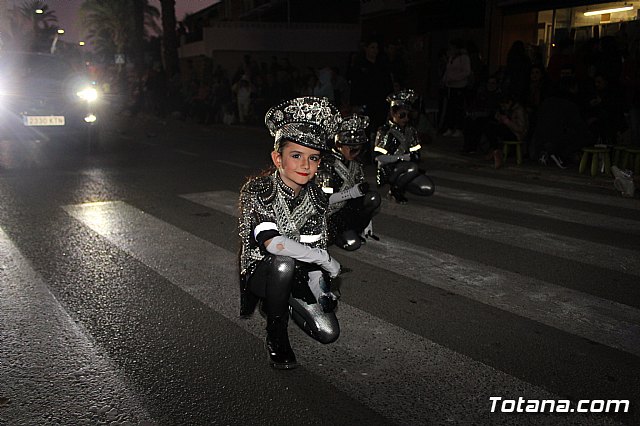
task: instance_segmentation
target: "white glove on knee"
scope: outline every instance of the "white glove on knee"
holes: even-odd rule
[[[329,273],[330,278],[336,278],[340,272],[340,264],[330,256],[327,250],[316,248],[312,248],[302,244],[283,236],[275,236],[266,247],[268,252],[275,255],[288,256],[303,262],[316,264],[320,266]]]

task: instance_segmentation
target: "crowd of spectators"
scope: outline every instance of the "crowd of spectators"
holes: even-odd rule
[[[145,74],[138,78],[129,78],[129,90],[132,94],[129,110],[133,115],[143,110],[163,117],[169,114],[188,120],[193,120],[205,124],[261,124],[265,113],[270,107],[291,98],[301,96],[312,96],[327,97],[346,115],[357,111],[371,116],[372,131],[386,120],[386,97],[395,90],[403,86],[407,71],[400,43],[396,41],[383,46],[375,38],[363,42],[361,51],[353,53],[343,67],[327,66],[318,68],[300,67],[293,63],[285,56],[273,56],[269,63],[256,61],[251,54],[246,54],[236,69],[227,69],[207,59],[203,68],[199,63],[197,71],[193,63],[187,63],[175,78],[167,79],[158,63],[151,66]]]
[[[141,79],[133,101],[136,111],[142,109],[160,116],[172,114],[186,120],[193,120],[203,124],[260,124],[268,108],[288,99],[299,96],[319,96],[326,97],[344,109],[348,109],[350,86],[340,68],[326,67],[319,69],[295,67],[286,57],[272,57],[271,63],[258,63],[247,53],[236,70],[228,70],[219,65],[214,67],[210,61],[201,72],[195,72],[193,65],[187,66],[182,75],[177,76],[173,81],[167,81],[159,67],[153,67]]]
[[[552,51],[546,66],[539,48],[516,40],[509,50],[505,65],[491,75],[476,45],[462,40],[451,40],[449,48],[440,51],[438,68],[440,84],[438,99],[424,99],[420,105],[438,105],[437,118],[428,124],[445,137],[463,138],[463,154],[483,154],[499,163],[496,152],[502,140],[519,140],[524,143],[526,156],[533,161],[553,161],[560,167],[574,160],[581,147],[599,144],[640,143],[640,45],[637,40],[629,40],[622,27],[618,34],[577,44],[567,41],[561,42]],[[166,80],[158,63],[135,84],[131,112],[148,111],[163,117],[169,114],[206,124],[261,124],[267,109],[285,100],[299,96],[321,96],[329,98],[346,115],[357,111],[371,117],[371,133],[386,120],[386,96],[406,86],[408,65],[400,42],[381,44],[376,38],[363,41],[361,52],[354,52],[343,70],[336,67],[299,68],[286,57],[273,56],[270,63],[256,61],[247,53],[235,70],[225,69],[211,61],[196,73],[192,63],[172,80]],[[425,111],[418,110],[414,118],[424,121]],[[419,130],[424,123],[414,123]]]
[[[487,160],[495,160],[495,167],[500,167],[502,158],[497,151],[502,140],[520,140],[525,146],[525,156],[534,161],[554,163],[561,168],[577,160],[582,147],[596,145],[640,144],[638,129],[640,110],[640,47],[637,40],[629,41],[623,32],[613,36],[607,36],[580,44],[564,41],[555,48],[546,67],[536,46],[528,46],[521,41],[515,41],[508,52],[506,64],[495,73],[479,79],[474,77],[477,73],[471,66],[471,60],[463,45],[457,40],[447,56],[447,66],[443,67],[440,130],[444,136],[464,137],[463,154],[485,154]],[[469,83],[454,88],[448,87],[450,73]],[[455,72],[449,72],[456,63]]]

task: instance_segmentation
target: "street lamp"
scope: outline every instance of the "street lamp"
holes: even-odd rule
[[[56,33],[52,42],[51,48],[50,49],[50,53],[53,55],[56,49],[56,45],[59,38],[59,37],[65,33],[64,29],[57,29]]]

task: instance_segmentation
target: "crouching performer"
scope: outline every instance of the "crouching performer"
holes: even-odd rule
[[[378,129],[374,149],[374,155],[377,165],[377,183],[379,187],[387,183],[390,185],[389,197],[398,203],[404,204],[408,201],[405,195],[406,190],[415,195],[427,196],[432,195],[435,190],[435,186],[431,178],[425,175],[424,171],[420,170],[417,164],[420,160],[420,151],[421,147],[416,129],[410,123],[410,114],[418,97],[413,90],[407,89],[388,96],[386,101],[390,103],[389,121]]]
[[[341,331],[334,311],[338,299],[331,291],[329,281],[340,274],[340,264],[330,256],[327,250],[327,224],[328,200],[321,190],[313,181],[321,159],[321,152],[327,150],[326,139],[334,134],[340,119],[339,111],[324,98],[305,97],[290,100],[270,109],[266,114],[265,124],[276,141],[271,156],[275,169],[260,176],[249,179],[241,189],[239,231],[241,241],[240,264],[241,316],[246,317],[253,313],[259,299],[263,299],[263,307],[267,317],[266,344],[271,366],[280,369],[291,369],[297,365],[295,355],[290,345],[288,334],[289,313],[306,334],[323,343],[335,342]]]
[[[359,157],[369,147],[369,141],[366,130],[369,125],[369,117],[355,114],[343,119],[338,131],[335,136],[332,151],[324,157],[316,179],[323,191],[329,195],[329,245],[334,244],[348,251],[357,250],[367,238],[378,239],[373,233],[372,218],[379,210],[381,202],[380,194],[376,191],[370,190],[364,174],[364,167]]]

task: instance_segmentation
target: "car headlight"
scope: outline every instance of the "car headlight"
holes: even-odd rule
[[[77,92],[76,95],[80,98],[88,102],[92,102],[96,100],[98,96],[98,93],[96,89],[89,87],[84,89]]]

